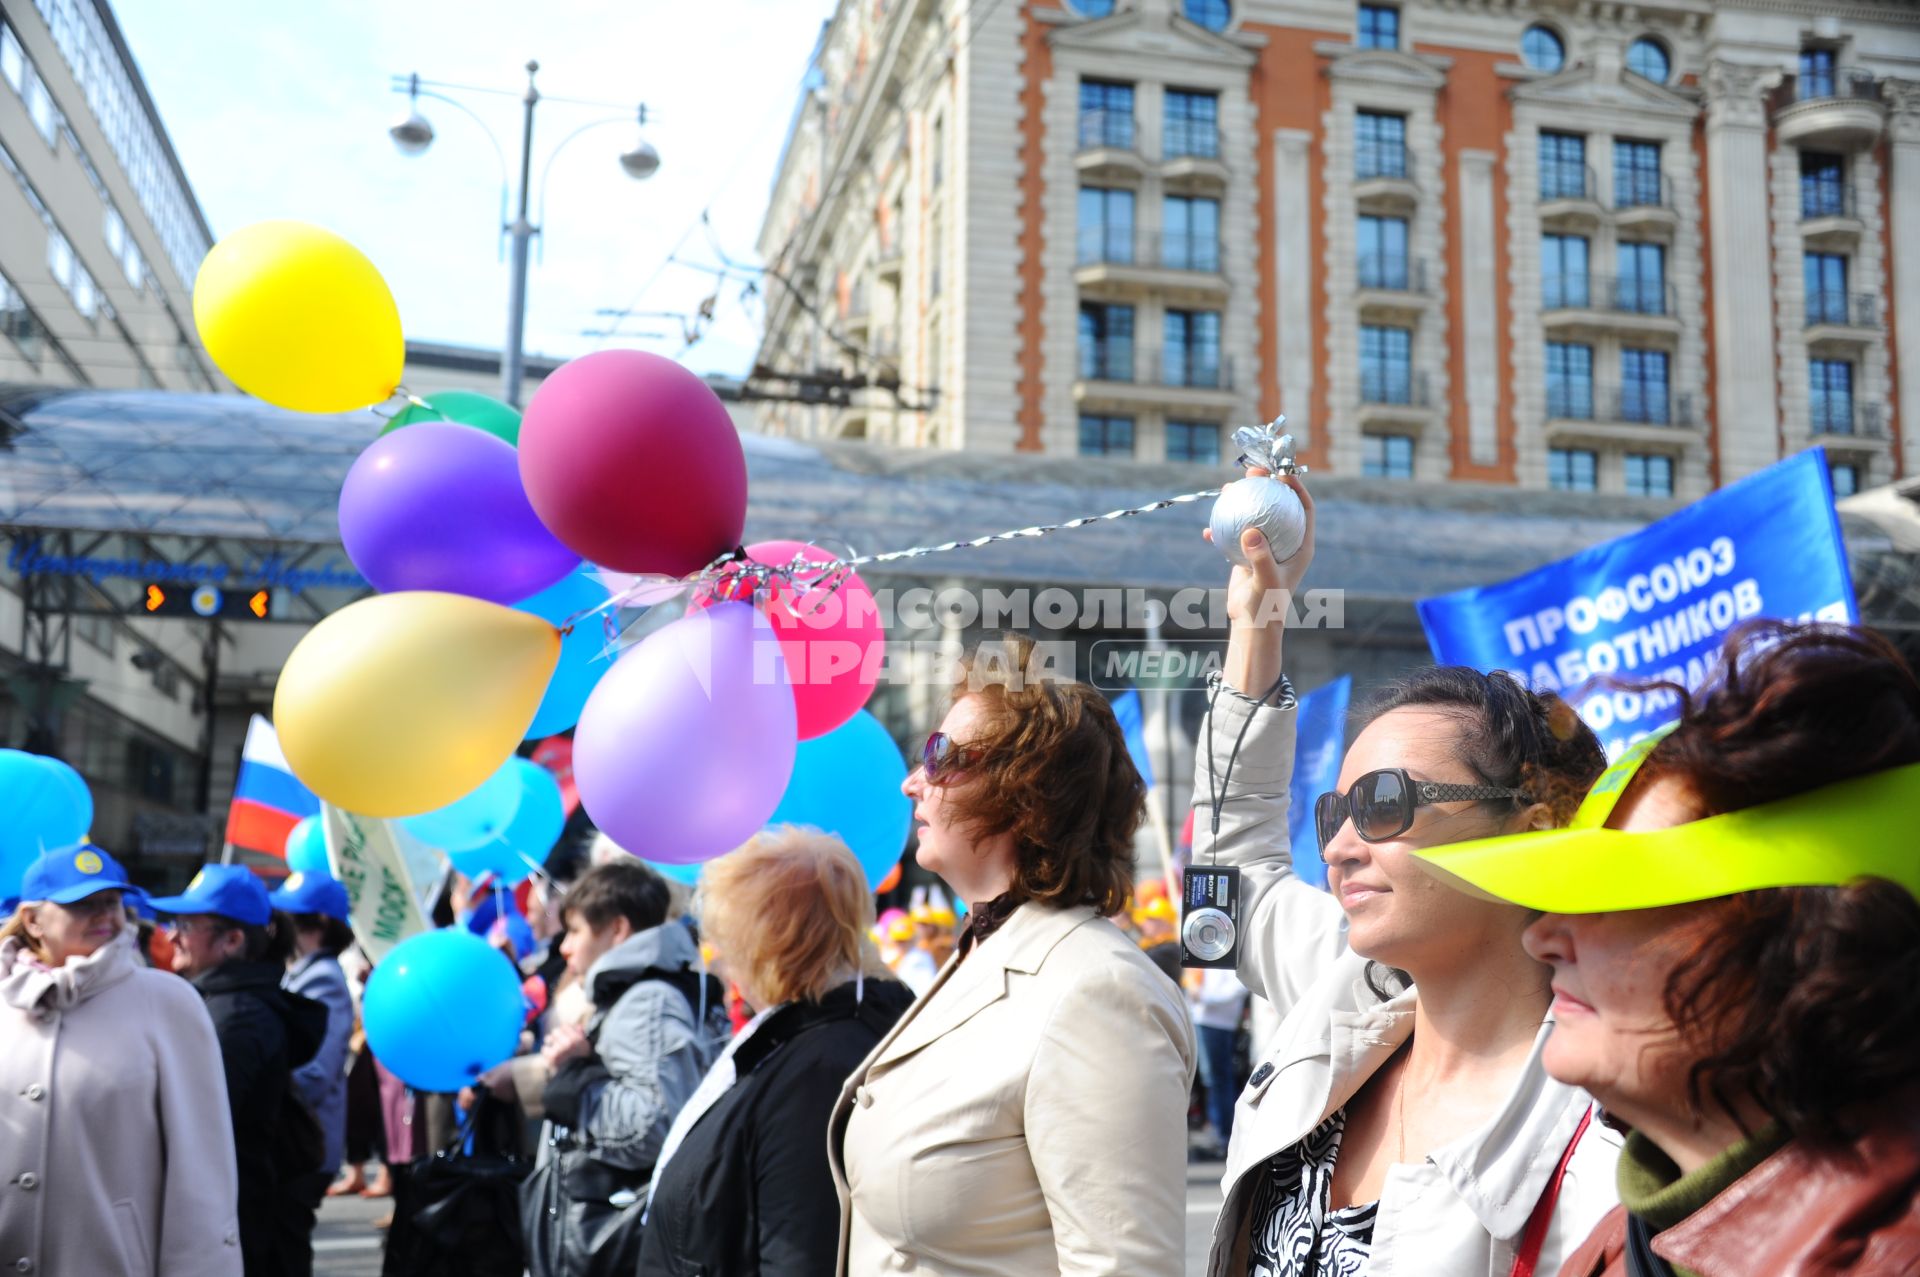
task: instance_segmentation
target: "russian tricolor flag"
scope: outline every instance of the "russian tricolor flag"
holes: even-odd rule
[[[300,819],[320,814],[320,799],[295,777],[281,749],[275,730],[266,718],[254,714],[248,728],[225,836],[226,843],[233,847],[262,853],[278,859],[284,858],[287,838]]]

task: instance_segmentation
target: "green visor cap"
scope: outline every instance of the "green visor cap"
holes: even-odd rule
[[[1423,849],[1413,853],[1433,872],[1461,890],[1547,912],[1581,914],[1663,907],[1765,888],[1842,885],[1862,876],[1886,877],[1920,898],[1920,763],[1839,782],[1783,800],[1659,830],[1625,832],[1603,826],[1634,773],[1670,727],[1636,744],[1601,776],[1567,828],[1503,836]]]

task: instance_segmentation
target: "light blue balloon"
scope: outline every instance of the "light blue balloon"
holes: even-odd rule
[[[320,816],[311,816],[302,819],[289,834],[285,847],[285,859],[291,872],[310,875],[332,876],[324,839],[324,831]]]
[[[525,735],[527,739],[545,738],[575,726],[595,685],[614,662],[602,655],[605,645],[603,614],[584,618],[562,640],[558,663],[531,725]],[[544,591],[514,605],[515,609],[542,617],[557,626],[607,601],[610,593],[583,567]]]
[[[700,873],[706,862],[699,862],[687,864],[674,864],[643,861],[648,867],[669,880],[689,886],[697,886]]]
[[[510,761],[474,790],[446,807],[404,819],[403,824],[409,833],[427,844],[451,852],[481,847],[501,836],[514,819],[520,799],[521,785]]]
[[[903,757],[889,733],[870,712],[863,710],[826,735],[799,742],[791,779],[768,825],[790,824],[810,826],[839,835],[860,862],[871,886],[877,886],[902,855],[911,824],[913,803],[900,791],[908,773]]]
[[[27,868],[45,851],[72,847],[84,841],[93,819],[93,802],[85,782],[73,768],[58,760],[13,749],[0,749],[0,898],[16,895]]]
[[[502,770],[520,790],[513,820],[497,837],[478,847],[449,851],[449,859],[457,870],[471,879],[490,871],[512,886],[528,877],[536,866],[542,865],[565,828],[566,814],[558,782],[545,768],[530,760],[517,757],[509,760]]]
[[[513,1055],[526,1012],[519,975],[511,963],[484,940],[462,929],[446,929],[414,935],[394,947],[374,968],[365,989],[361,1015],[369,1047],[388,1070],[416,1090],[440,1093],[456,1091],[475,1082],[481,1073]]]

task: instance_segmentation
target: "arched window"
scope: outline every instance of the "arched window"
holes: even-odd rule
[[[1626,63],[1629,70],[1657,84],[1666,84],[1670,74],[1670,61],[1666,49],[1656,40],[1649,37],[1643,37],[1634,41],[1629,48],[1626,57]]]
[[[1085,18],[1100,18],[1109,16],[1114,12],[1115,6],[1114,0],[1072,0],[1072,9]]]
[[[1200,26],[1214,32],[1223,31],[1229,23],[1231,12],[1229,0],[1182,0],[1184,17]]]
[[[1561,70],[1565,57],[1564,46],[1559,36],[1551,29],[1542,25],[1535,25],[1526,30],[1520,43],[1524,63],[1535,70],[1551,72]]]

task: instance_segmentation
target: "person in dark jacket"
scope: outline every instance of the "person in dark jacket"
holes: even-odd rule
[[[767,833],[706,867],[695,904],[704,932],[725,972],[758,1012],[714,1064],[669,1131],[653,1179],[639,1272],[649,1275],[725,1273],[731,1277],[832,1272],[838,1243],[839,1209],[827,1158],[828,1121],[843,1083],[912,1003],[912,991],[890,977],[870,939],[874,900],[860,864],[837,837],[788,826]]]
[[[355,1027],[355,1011],[339,956],[353,943],[349,896],[343,884],[327,875],[295,872],[268,898],[273,908],[291,919],[293,948],[281,981],[284,990],[322,1004],[327,1014],[325,1034],[319,1050],[292,1073],[293,1090],[321,1128],[326,1151],[320,1165],[301,1181],[287,1186],[295,1208],[289,1224],[296,1229],[310,1221],[345,1158],[349,1043]]]
[[[325,1040],[327,1013],[323,1005],[281,989],[286,959],[292,950],[291,923],[283,916],[276,920],[263,883],[243,865],[204,865],[181,896],[153,899],[155,909],[174,916],[174,970],[191,981],[204,999],[220,1045],[236,1147],[240,1239],[246,1277],[306,1277],[312,1268],[311,1233],[315,1206],[293,1196],[324,1160],[324,1137],[292,1089],[292,1071],[313,1057]]]

